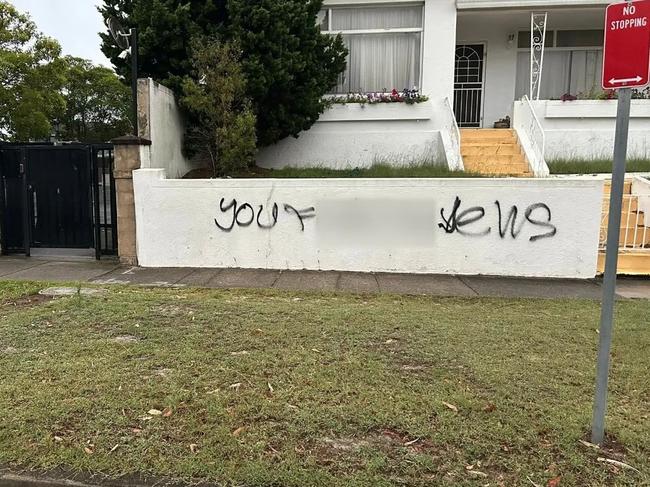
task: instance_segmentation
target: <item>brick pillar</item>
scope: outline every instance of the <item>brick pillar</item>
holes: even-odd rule
[[[127,265],[137,265],[136,230],[135,212],[132,171],[140,168],[144,159],[147,155],[151,141],[143,138],[132,136],[124,136],[113,140],[114,148],[114,175],[116,187],[117,219],[118,251],[120,262]]]

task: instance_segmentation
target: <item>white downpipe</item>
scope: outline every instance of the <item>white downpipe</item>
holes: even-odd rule
[[[441,132],[441,136],[448,166],[450,170],[464,171],[464,164],[461,152],[461,136],[460,132],[451,103],[448,97],[444,98],[444,111],[446,119],[445,126]]]
[[[515,104],[514,127],[525,154],[530,164],[533,173],[535,177],[547,177],[551,173],[545,160],[545,155],[546,135],[532,104],[527,95],[522,98],[522,103]]]

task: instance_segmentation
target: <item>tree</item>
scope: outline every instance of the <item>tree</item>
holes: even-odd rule
[[[130,110],[130,103],[131,91],[117,76],[113,71],[105,67],[93,65],[89,60],[73,57],[66,57],[65,83],[62,91],[66,106],[62,116],[57,119],[61,126],[60,138],[64,140],[74,140],[84,142],[104,142],[127,133],[131,131]]]
[[[190,144],[201,153],[209,156],[214,177],[232,174],[253,164],[256,150],[255,117],[250,106],[250,100],[245,97],[246,82],[239,59],[242,53],[237,45],[213,40],[195,41],[191,60],[192,74],[184,79],[182,86],[181,106],[187,110],[193,121],[187,133],[186,144]]]
[[[50,120],[64,111],[65,103],[60,91],[64,81],[65,66],[60,56],[61,49],[58,42],[39,33],[35,25],[27,15],[21,14],[5,0],[0,0],[0,83],[2,87],[0,91],[0,138],[16,141],[38,140],[49,137],[51,133]]]
[[[191,39],[200,37],[238,43],[242,50],[241,65],[246,82],[246,94],[257,117],[257,136],[259,145],[268,145],[290,135],[296,136],[302,130],[306,130],[315,122],[327,105],[321,98],[337,82],[338,76],[345,68],[346,50],[340,37],[332,37],[321,34],[315,19],[322,5],[322,0],[105,0],[100,10],[105,18],[120,12],[126,16],[125,23],[130,27],[138,27],[140,36],[140,75],[151,77],[175,90],[180,97],[183,78],[191,75]],[[109,35],[103,35],[103,52],[110,58],[119,74],[130,77],[129,66],[118,56],[120,52]]]

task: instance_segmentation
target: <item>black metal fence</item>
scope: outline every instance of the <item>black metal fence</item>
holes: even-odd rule
[[[115,181],[113,176],[114,160],[113,145],[91,145],[91,153],[93,173],[93,186],[95,242],[96,255],[98,259],[103,255],[117,255],[117,235],[116,192]]]

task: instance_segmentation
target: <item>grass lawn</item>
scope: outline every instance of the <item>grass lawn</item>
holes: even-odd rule
[[[232,177],[243,178],[455,178],[480,177],[479,174],[460,171],[452,171],[443,164],[426,164],[392,166],[388,164],[376,164],[367,168],[337,169],[331,169],[319,167],[311,168],[298,168],[268,169],[257,167],[242,172]],[[212,174],[210,169],[198,169],[189,173],[185,178],[196,179],[211,178]]]
[[[51,300],[23,299],[40,285],[0,283],[0,463],[15,468],[53,469],[118,476],[138,473],[162,478],[205,479],[227,485],[264,486],[349,486],[416,485],[427,486],[650,486],[650,301],[629,301],[618,304],[608,414],[609,444],[600,452],[578,442],[589,437],[599,312],[598,302],[570,300],[457,299],[252,291],[181,290],[112,287],[101,297],[75,296]],[[638,472],[598,460],[601,456],[633,465]]]
[[[586,174],[611,173],[613,164],[611,159],[605,159],[601,160],[563,160],[547,161],[551,174]],[[626,168],[626,172],[650,172],[650,160],[644,159],[631,159],[627,161]]]

